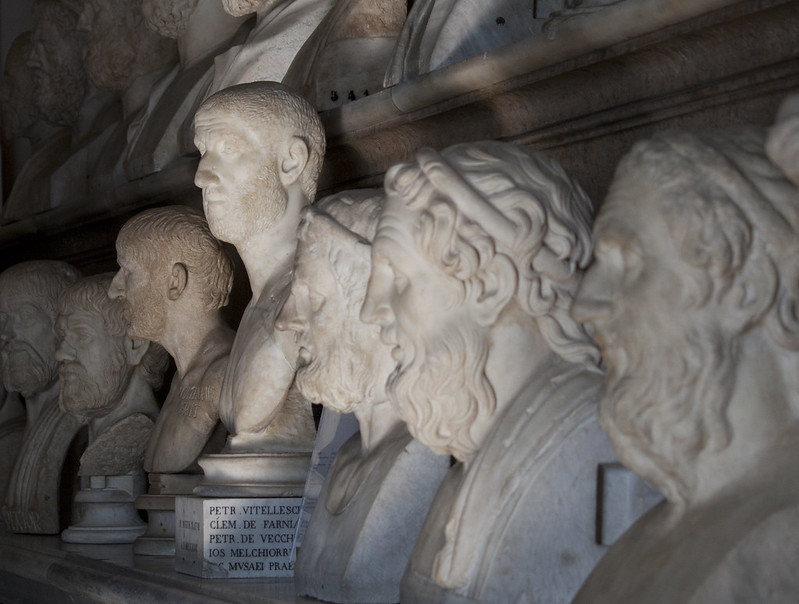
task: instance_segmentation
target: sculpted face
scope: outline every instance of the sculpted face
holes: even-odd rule
[[[0,291],[0,359],[2,363],[3,381],[7,390],[21,393],[24,397],[28,398],[46,389],[57,379],[57,364],[55,360],[56,338],[52,317],[41,307],[41,302],[36,295],[10,294],[5,291]]]
[[[654,190],[634,170],[617,176],[595,224],[595,260],[585,275],[574,302],[572,314],[578,320],[595,324],[595,336],[607,365],[606,392],[600,406],[600,418],[624,464],[655,481],[667,496],[676,496],[675,481],[686,481],[686,470],[705,443],[706,425],[717,420],[715,415],[724,407],[733,379],[725,359],[725,343],[712,309],[705,307],[689,283],[696,270],[679,257],[679,225],[670,228],[660,208],[659,197],[670,192]]]
[[[41,18],[37,20],[32,32],[32,46],[29,63],[34,79],[34,102],[38,110],[51,122],[58,125],[69,125],[74,122],[86,89],[86,75],[83,56],[85,45],[84,37],[75,29],[76,20],[67,8],[56,8],[67,16],[62,19]]]
[[[168,288],[167,278],[168,270],[164,267],[148,266],[134,249],[124,249],[118,246],[117,251],[117,260],[120,268],[114,277],[108,292],[110,297],[121,300],[123,313],[128,324],[128,337],[157,342],[163,341],[165,326],[165,313],[164,306]]]
[[[285,211],[288,199],[277,173],[277,164],[274,152],[269,145],[263,144],[250,125],[233,113],[216,110],[200,110],[195,119],[195,145],[202,155],[195,177],[195,184],[202,189],[204,211],[212,233],[219,239],[236,245],[242,243],[255,234],[267,231]]]
[[[76,309],[72,312],[60,315],[56,323],[56,331],[60,340],[55,356],[59,364],[60,386],[59,403],[63,411],[86,419],[104,416],[112,410],[126,390],[133,368],[126,363],[125,338],[108,333],[100,313]]]
[[[5,135],[10,138],[25,135],[38,118],[34,105],[34,80],[31,71],[27,65],[28,56],[31,48],[30,37],[26,34],[16,40],[9,51],[6,62],[0,94],[0,110],[2,110],[2,125]]]
[[[142,7],[142,13],[149,28],[163,36],[174,39],[180,38],[186,30],[189,22],[199,0],[143,0]]]
[[[477,447],[470,434],[470,428],[483,406],[493,399],[485,373],[489,339],[487,331],[476,326],[465,301],[463,284],[447,274],[420,249],[413,232],[420,227],[420,216],[407,209],[404,201],[390,193],[372,249],[372,271],[361,316],[363,320],[381,326],[381,340],[392,348],[392,355],[397,365],[387,384],[389,396],[414,437],[438,454],[450,454],[461,460],[467,459]],[[440,194],[432,189],[428,194]]]
[[[343,245],[333,241],[311,241],[300,239],[291,295],[279,317],[278,329],[294,331],[300,348],[297,384],[304,397],[342,413],[351,412],[357,407],[386,401],[385,383],[394,365],[389,348],[380,343],[378,326],[363,323],[359,317],[369,274],[369,246],[363,243]]]

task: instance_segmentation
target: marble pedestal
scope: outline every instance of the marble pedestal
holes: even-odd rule
[[[76,495],[74,500],[80,514],[80,521],[63,531],[61,535],[62,540],[69,543],[113,544],[132,543],[146,531],[146,525],[141,519],[134,505],[138,496],[145,491],[145,479],[143,473],[133,475],[111,476],[95,476],[81,477],[82,488]]]
[[[311,458],[311,451],[304,452],[212,454],[200,457],[197,461],[204,471],[204,475],[193,492],[196,496],[209,497],[297,497],[302,496]]]
[[[134,542],[133,548],[134,554],[153,556],[175,556],[175,496],[191,494],[202,476],[197,474],[167,474],[149,473],[150,487],[147,493],[138,497],[136,501],[136,507],[147,512],[148,520],[146,532]]]

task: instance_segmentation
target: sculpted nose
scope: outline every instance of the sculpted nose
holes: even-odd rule
[[[369,324],[375,324],[381,326],[389,325],[394,322],[394,317],[389,300],[389,289],[374,271],[370,277],[364,302],[360,312],[360,317],[363,322]]]
[[[614,305],[613,304],[614,288],[611,278],[596,264],[585,273],[575,296],[571,309],[571,315],[574,320],[584,323],[606,320],[612,317]]]
[[[201,159],[199,163],[198,168],[195,175],[194,182],[197,187],[202,188],[210,184],[212,184],[218,181],[212,166],[206,156]]]
[[[55,354],[55,359],[58,363],[68,361],[74,360],[75,356],[74,349],[66,341],[63,337],[59,342]]]
[[[120,271],[118,271],[113,278],[108,291],[108,295],[111,299],[124,298],[125,291],[123,278]]]

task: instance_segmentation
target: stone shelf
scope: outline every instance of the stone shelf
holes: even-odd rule
[[[173,558],[134,556],[131,545],[79,545],[63,543],[59,536],[15,535],[2,530],[0,534],[0,600],[6,604],[57,604],[63,602],[104,602],[135,603],[180,602],[184,604],[206,604],[228,602],[240,604],[308,604],[319,601],[296,596],[292,579],[225,579],[205,580],[175,572]]]

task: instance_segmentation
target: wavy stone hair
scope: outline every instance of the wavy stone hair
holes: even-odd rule
[[[35,297],[41,309],[45,312],[54,320],[57,315],[59,297],[65,288],[80,278],[80,273],[76,268],[65,262],[52,260],[35,260],[21,263],[11,266],[0,274],[0,290],[4,296],[26,295]]]
[[[183,263],[194,278],[198,278],[203,285],[199,290],[207,310],[215,310],[227,304],[233,281],[233,270],[232,263],[223,245],[211,233],[203,213],[185,206],[166,206],[145,211],[131,218],[123,227],[118,235],[116,245],[118,250],[130,250],[143,260],[156,266],[169,263],[168,269],[175,263]]]
[[[288,87],[276,82],[260,81],[233,86],[222,90],[205,100],[197,112],[197,116],[207,112],[216,111],[233,114],[246,123],[255,131],[259,133],[258,137],[263,145],[268,146],[275,140],[282,140],[294,136],[304,141],[309,151],[308,164],[300,177],[301,186],[305,194],[312,202],[315,198],[317,182],[321,169],[326,147],[326,141],[323,127],[315,109],[300,95]]]
[[[69,286],[62,292],[59,301],[59,312],[63,315],[78,309],[98,315],[102,318],[105,330],[116,339],[126,338],[127,324],[123,315],[121,299],[117,298],[113,299],[109,297],[108,292],[114,273],[105,273],[84,278]],[[165,349],[151,341],[149,346],[139,365],[143,375],[148,384],[155,390],[161,387],[169,361],[169,356]]]
[[[463,283],[463,299],[480,297],[491,285],[486,282],[486,270],[496,257],[503,256],[512,263],[516,273],[515,298],[525,312],[534,317],[543,336],[552,350],[567,360],[598,369],[601,357],[585,326],[572,319],[569,312],[580,278],[592,255],[591,231],[593,208],[589,198],[556,161],[542,154],[511,144],[493,141],[459,144],[444,150],[441,155],[481,197],[483,201],[512,222],[515,233],[514,241],[501,240],[478,223],[479,218],[466,215],[456,198],[449,199],[445,190],[430,198],[416,195],[427,180],[412,164],[402,164],[391,169],[386,175],[386,189],[401,194],[409,208],[421,211],[418,240],[429,257],[435,259],[443,269]],[[558,259],[542,266],[536,259],[545,250]]]

